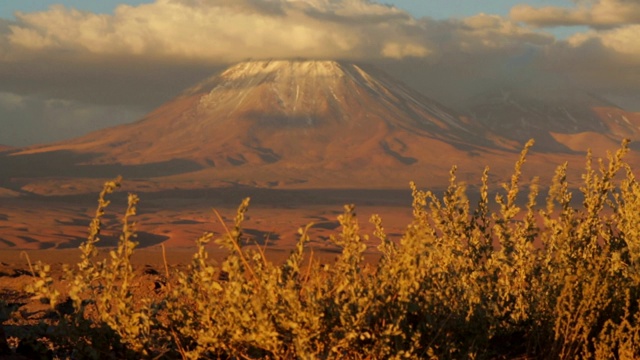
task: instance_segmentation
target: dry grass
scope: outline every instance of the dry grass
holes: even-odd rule
[[[118,186],[118,180],[106,184],[86,242],[81,246],[82,262],[67,271],[70,311],[60,312],[61,295],[53,289],[47,265],[35,264],[36,280],[30,290],[49,301],[59,318],[31,337],[47,339],[52,345],[47,354],[61,358],[333,358],[338,359],[461,358],[630,359],[640,357],[640,185],[623,159],[628,147],[626,141],[618,152],[595,166],[588,156],[581,192],[583,206],[575,207],[566,179],[566,165],[558,168],[544,205],[536,203],[539,190],[534,179],[523,204],[519,185],[529,143],[516,164],[511,181],[500,189],[492,202],[489,197],[488,170],[483,174],[479,202],[471,204],[453,168],[448,189],[441,197],[413,186],[413,219],[398,244],[387,239],[381,218],[372,217],[381,258],[375,265],[362,262],[369,236],[362,234],[352,205],[338,218],[342,229],[330,239],[343,250],[334,263],[321,264],[305,248],[307,229],[300,229],[297,247],[282,265],[273,265],[259,249],[243,249],[242,222],[250,200],[243,201],[232,224],[220,236],[206,232],[196,242],[198,248],[187,270],[167,271],[167,285],[158,297],[136,298],[130,288],[135,276],[129,261],[135,246],[135,227],[130,218],[135,215],[137,196],[130,195],[119,245],[105,261],[95,257],[102,216],[108,204],[106,196]],[[212,241],[229,250],[229,255],[219,266],[210,261],[204,245]]]

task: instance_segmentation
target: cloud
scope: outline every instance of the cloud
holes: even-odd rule
[[[103,128],[107,126],[130,122],[140,117],[144,112],[122,108],[115,109],[107,106],[101,106],[89,105],[67,100],[55,99],[43,99],[33,96],[23,96],[11,93],[0,92],[0,123],[2,127],[0,134],[0,144],[15,146],[23,146],[36,143],[56,141],[84,135],[89,132]]]
[[[154,108],[189,87],[232,63],[246,59],[293,58],[332,59],[372,62],[431,97],[450,105],[499,87],[524,87],[546,91],[564,84],[581,86],[584,90],[610,92],[623,97],[639,93],[640,50],[638,25],[632,23],[637,1],[618,0],[578,1],[573,9],[514,7],[510,17],[482,14],[460,19],[437,20],[426,17],[418,19],[399,9],[365,0],[158,0],[138,6],[121,5],[111,14],[96,14],[59,6],[40,12],[17,14],[15,21],[0,19],[0,118],[0,126],[6,128],[8,122],[21,133],[46,126],[59,138],[76,130],[55,130],[54,123],[66,128],[65,118],[80,123],[79,129],[87,130],[107,126],[118,122],[105,114],[114,111],[125,114],[117,118],[134,120],[133,116]],[[560,41],[539,27],[547,24],[567,24],[571,21],[576,24],[592,23],[593,29]],[[87,123],[81,116],[90,116],[95,119]],[[65,102],[55,106],[46,99]],[[606,5],[611,9],[606,19]]]
[[[26,103],[25,98],[16,94],[8,93],[0,93],[0,108],[3,108],[9,111],[22,110],[26,109]]]
[[[634,98],[636,103],[635,108],[639,108],[640,100],[640,37],[640,25],[631,25],[612,29],[580,33],[568,38],[566,42],[558,43],[546,50],[545,65],[551,71],[557,73],[571,73],[575,83],[592,91],[609,93],[619,96]]]
[[[597,42],[607,49],[606,52],[611,52],[625,57],[631,61],[640,61],[640,24],[626,26],[604,31],[593,31],[586,33],[576,34],[568,39],[568,43],[575,48],[586,46],[591,42]]]
[[[497,49],[514,48],[520,48],[532,45],[544,46],[551,43],[555,40],[551,35],[535,32],[519,26],[513,22],[506,20],[499,16],[483,14],[475,15],[464,19],[460,21],[461,26],[455,27],[453,32],[458,35],[464,47],[475,46],[477,51],[484,51]]]
[[[22,94],[38,94],[42,97],[66,98],[96,104],[118,104],[155,106],[223,66],[250,58],[308,58],[353,60],[371,62],[420,60],[431,64],[477,53],[493,57],[497,54],[513,54],[530,45],[541,45],[554,41],[551,36],[523,28],[511,21],[495,16],[481,15],[461,20],[416,19],[398,8],[362,0],[158,0],[137,7],[120,5],[112,15],[78,11],[59,5],[42,12],[18,13],[16,22],[0,21],[0,91]]]
[[[62,56],[120,56],[168,58],[215,63],[229,63],[251,58],[278,58],[385,59],[422,58],[439,55],[442,48],[450,46],[441,42],[451,34],[466,41],[464,45],[470,49],[510,47],[514,41],[540,43],[549,41],[550,36],[534,32],[502,18],[483,14],[459,21],[442,22],[426,18],[419,20],[394,7],[361,0],[156,0],[156,2],[135,7],[122,5],[111,15],[83,12],[57,5],[44,12],[17,14],[17,23],[9,25],[4,40],[11,49],[4,52],[5,58],[18,58],[40,52]]]
[[[632,24],[640,24],[640,3],[636,0],[598,0],[594,1],[577,1],[577,7],[573,8],[566,8],[550,6],[538,8],[524,4],[518,5],[512,8],[510,12],[511,19],[534,26],[539,27],[574,26],[579,25],[589,26],[595,28],[607,28],[627,25]]]
[[[134,7],[122,5],[117,8],[114,15],[96,14],[55,6],[44,12],[17,14],[18,24],[12,25],[7,38],[10,44],[17,49],[25,51],[69,51],[92,54],[113,55],[119,54],[164,56],[232,62],[256,56],[267,57],[314,57],[349,58],[371,56],[375,57],[384,56],[390,43],[396,43],[402,48],[414,49],[421,47],[407,30],[416,26],[416,22],[407,14],[393,7],[375,4],[362,0],[340,1],[251,0],[238,1],[158,0],[154,3]],[[422,55],[426,51],[395,52],[392,57]]]
[[[586,88],[588,91],[604,93],[620,99],[635,109],[640,109],[640,88],[640,36],[640,2],[636,0],[574,0],[576,6],[572,8],[550,7],[535,8],[524,4],[513,7],[510,13],[511,20],[539,28],[562,26],[589,26],[590,30],[576,33],[563,41],[558,41],[545,48],[537,64],[549,74],[555,74],[571,81],[574,86]]]
[[[389,42],[384,47],[382,50],[382,56],[395,59],[401,59],[410,56],[419,57],[423,57],[429,55],[429,50],[422,46],[418,45],[408,44],[404,44]]]

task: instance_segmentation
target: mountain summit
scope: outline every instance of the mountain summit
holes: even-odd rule
[[[373,67],[333,61],[250,61],[237,64],[185,91],[179,96],[137,122],[96,132],[80,138],[35,150],[39,152],[55,149],[81,150],[99,154],[93,162],[106,163],[137,164],[164,161],[175,158],[193,160],[206,167],[224,168],[245,165],[261,165],[281,162],[294,167],[306,167],[310,164],[321,164],[328,168],[339,168],[372,163],[383,165],[410,165],[427,156],[441,153],[430,141],[467,151],[490,144],[483,128],[465,121],[463,117],[401,84]]]
[[[335,61],[278,60],[274,61],[251,61],[239,63],[195,85],[136,122],[106,129],[60,143],[22,149],[13,155],[27,155],[64,153],[69,162],[83,165],[80,170],[90,173],[89,166],[99,166],[101,170],[118,169],[126,176],[128,170],[137,167],[134,177],[172,176],[161,181],[195,182],[208,183],[215,180],[227,183],[264,186],[364,187],[404,187],[409,180],[426,179],[433,183],[446,184],[451,164],[459,165],[459,178],[464,178],[463,170],[475,181],[487,163],[496,171],[510,169],[521,144],[496,135],[480,122],[461,115],[409,88],[373,66]]]

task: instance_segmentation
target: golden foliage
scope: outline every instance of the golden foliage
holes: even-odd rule
[[[242,222],[250,200],[242,201],[233,225],[220,235],[205,233],[196,242],[197,250],[188,269],[170,274],[174,280],[160,299],[133,299],[129,287],[134,275],[129,260],[135,246],[135,231],[129,217],[134,216],[138,197],[130,195],[119,245],[105,261],[95,260],[101,218],[108,203],[104,198],[118,186],[119,180],[106,183],[87,241],[81,246],[82,261],[67,274],[74,311],[61,315],[54,341],[60,357],[83,351],[84,357],[156,357],[193,359],[216,358],[350,358],[389,359],[412,358],[609,358],[630,359],[640,357],[640,187],[629,166],[623,162],[627,142],[595,170],[589,154],[580,194],[583,206],[574,208],[575,199],[566,180],[566,164],[557,169],[544,206],[538,206],[539,190],[536,179],[531,180],[527,199],[519,199],[522,167],[531,143],[525,146],[511,179],[495,196],[495,202],[489,201],[488,169],[484,171],[477,204],[473,209],[464,184],[457,182],[454,166],[449,186],[441,197],[411,184],[413,219],[398,243],[388,240],[381,217],[371,217],[382,258],[375,264],[365,264],[362,256],[370,237],[362,234],[352,205],[338,218],[342,230],[329,239],[342,250],[334,264],[318,264],[305,249],[308,228],[300,229],[297,247],[282,265],[273,265],[260,250],[243,249]],[[39,264],[32,291],[56,304],[59,295],[53,288],[48,266]],[[229,255],[218,267],[209,261],[205,245],[212,241],[229,250]],[[98,318],[86,315],[90,306],[95,308]]]

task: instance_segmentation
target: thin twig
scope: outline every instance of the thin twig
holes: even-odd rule
[[[166,256],[166,251],[164,243],[161,244],[162,251],[163,261],[165,269],[165,274],[167,278],[167,281],[169,278],[169,271],[168,264]]]
[[[309,280],[312,266],[313,260],[314,260],[313,257],[314,253],[312,248],[310,254],[308,262],[309,260],[306,273],[304,277],[303,284],[304,286],[301,287],[299,295],[302,295],[302,291],[305,287]]]
[[[21,251],[20,255],[22,258],[23,254],[28,263],[28,265],[33,277],[36,277],[33,267],[28,254],[27,255],[26,251]]]
[[[265,237],[265,241],[264,248],[260,246],[260,245],[257,240],[254,239],[255,242],[257,246],[259,252],[260,252],[263,263],[266,268],[267,264],[268,266],[265,254],[266,246],[269,240],[269,235],[272,233],[268,233]]]
[[[232,235],[230,231],[224,222],[221,216],[217,210],[213,208],[213,211],[216,215],[226,232],[233,244],[241,259],[243,263],[250,273],[255,281],[258,280],[253,270],[247,261],[236,239]]]

